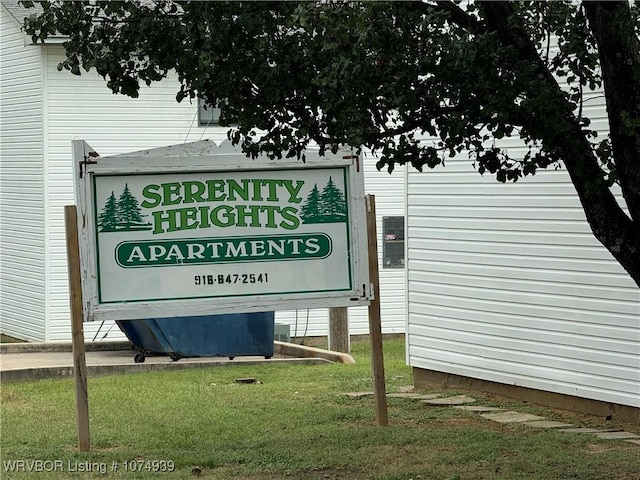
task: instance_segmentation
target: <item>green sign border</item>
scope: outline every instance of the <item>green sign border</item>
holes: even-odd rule
[[[206,238],[205,237],[186,239],[173,239],[157,241],[149,240],[145,240],[137,242],[125,241],[119,243],[116,247],[114,253],[116,263],[121,267],[126,269],[131,268],[144,268],[173,267],[181,265],[207,265],[270,262],[313,260],[318,260],[329,257],[333,250],[333,243],[331,238],[324,233],[316,232],[317,233],[294,234],[287,234],[270,236],[260,235],[243,237],[233,236],[228,237]],[[134,243],[138,245],[147,244],[171,244],[191,242],[212,242],[219,241],[224,242],[241,241],[264,240],[294,238],[304,238],[306,237],[324,237],[328,244],[328,253],[321,256],[310,256],[271,258],[257,258],[243,259],[234,258],[227,260],[209,260],[176,262],[156,264],[126,265],[121,262],[117,252],[121,246]]]
[[[151,298],[132,300],[125,300],[103,301],[102,296],[102,291],[100,259],[98,215],[97,193],[96,184],[98,178],[109,177],[123,177],[139,175],[158,176],[175,176],[176,173],[144,173],[91,175],[93,196],[92,202],[95,237],[95,244],[97,288],[97,294],[98,304],[134,304],[139,303],[184,300],[227,297],[233,298],[295,294],[303,294],[321,292],[345,292],[353,290],[353,277],[351,243],[350,214],[350,202],[346,201],[346,219],[344,223],[346,231],[347,259],[348,267],[348,287],[342,288],[293,291],[286,292],[282,291],[270,293],[224,294],[216,295],[206,294],[194,296],[163,298]],[[349,200],[350,196],[348,177],[348,167],[332,165],[325,168],[312,168],[319,170],[342,170],[345,198]],[[268,172],[269,170],[248,170],[252,173]],[[214,173],[236,172],[235,171],[217,171]],[[184,172],[188,174],[197,172]]]

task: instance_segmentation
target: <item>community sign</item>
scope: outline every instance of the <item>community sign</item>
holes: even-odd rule
[[[250,159],[227,143],[220,146],[208,141],[102,158],[91,153],[92,149],[83,140],[74,143],[81,238],[81,257],[84,261],[83,296],[87,301],[87,319],[126,319],[368,304],[369,299],[363,177],[358,157],[346,152],[328,156],[307,155],[305,161],[291,160]]]

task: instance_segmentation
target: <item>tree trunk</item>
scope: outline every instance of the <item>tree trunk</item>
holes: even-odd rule
[[[597,42],[604,85],[613,154],[624,198],[634,224],[640,222],[640,42],[634,33],[634,25],[627,2],[585,2],[584,7],[593,33]]]
[[[579,197],[588,222],[594,235],[609,251],[640,288],[640,234],[638,230],[638,222],[633,222],[621,208],[602,177],[597,161],[591,148],[578,126],[571,137],[565,137],[564,142],[555,145],[555,149],[560,152],[577,193]]]
[[[537,65],[540,80],[529,93],[533,96],[545,96],[558,105],[557,118],[549,119],[549,123],[554,125],[553,129],[545,129],[535,115],[523,115],[523,126],[531,132],[537,132],[546,150],[554,153],[563,160],[579,198],[589,224],[595,237],[604,245],[640,288],[640,218],[628,216],[618,203],[604,178],[597,157],[574,115],[572,105],[566,100],[558,83],[541,59],[528,34],[514,16],[515,12],[512,5],[506,2],[481,2],[480,6],[484,11],[487,25],[498,34],[501,41],[516,48],[522,59],[528,59],[532,65]],[[620,174],[631,174],[621,186],[633,192],[630,199],[640,191],[640,179],[633,173],[634,167],[640,160],[626,142],[623,150],[627,152],[621,162],[625,164]],[[620,106],[619,111],[608,112],[610,118],[627,110]],[[611,62],[627,61],[612,54]],[[640,76],[625,79],[628,82],[640,82]],[[632,26],[626,35],[634,35]],[[605,89],[615,87],[605,83]],[[636,137],[636,150],[640,146]],[[602,70],[611,68],[605,64]],[[617,139],[612,134],[612,143]],[[614,24],[606,28],[617,28]]]

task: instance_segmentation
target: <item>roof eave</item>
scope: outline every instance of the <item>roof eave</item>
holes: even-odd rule
[[[67,36],[57,35],[53,35],[49,37],[43,42],[33,42],[32,38],[23,31],[24,20],[31,15],[38,14],[38,9],[29,9],[19,6],[17,1],[5,1],[0,2],[7,12],[21,29],[24,37],[24,45],[62,44],[69,38]]]
[[[42,46],[52,44],[62,44],[69,39],[65,36],[51,36],[47,38],[42,42],[33,42],[32,37],[27,34],[23,32],[25,40],[25,45],[31,45]]]

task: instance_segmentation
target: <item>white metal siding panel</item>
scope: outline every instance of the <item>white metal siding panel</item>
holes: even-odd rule
[[[407,189],[408,209],[408,356],[410,366],[637,407],[640,402],[640,293],[634,282],[592,235],[566,171],[541,171],[535,177],[513,184],[502,185],[489,175],[485,178],[476,173],[467,158],[447,162],[446,167],[423,173],[409,172]],[[604,108],[601,102],[590,114],[603,126]],[[518,156],[518,148],[512,139],[509,154]]]
[[[285,324],[290,326],[290,333],[291,337],[306,337],[323,336],[328,334],[328,309],[302,309],[295,311],[278,311],[275,315],[275,322]],[[349,313],[351,321],[351,311],[354,309],[350,309]]]
[[[46,341],[70,341],[70,330],[63,218],[63,207],[73,201],[73,187],[71,159],[71,140],[80,137],[102,155],[110,155],[208,138],[221,143],[226,137],[226,129],[197,127],[196,105],[185,101],[179,104],[174,100],[177,87],[176,79],[168,79],[149,88],[141,88],[140,97],[136,99],[111,94],[99,76],[87,73],[77,78],[66,71],[58,72],[57,65],[63,58],[62,46],[47,46],[48,104],[48,164],[51,171],[47,177],[50,226],[48,243],[51,269],[49,286],[50,298],[49,316],[50,334]],[[381,238],[381,215],[404,215],[404,180],[401,169],[392,176],[375,170],[375,160],[369,157],[365,163],[367,193],[375,193],[379,220],[377,238]],[[381,270],[383,331],[387,333],[405,331],[404,270]],[[300,336],[327,335],[327,309],[280,312],[276,313],[276,322],[291,325],[291,335]],[[99,324],[85,324],[85,338],[101,340],[108,330],[108,339],[124,338],[117,327],[105,323],[98,334]],[[368,332],[367,308],[350,308],[350,333],[355,334]]]
[[[17,23],[2,5],[0,9],[0,106],[1,110],[0,121],[1,137],[0,154],[0,321],[2,333],[26,340],[41,341],[45,340],[45,259],[43,171],[43,135],[42,74],[41,51],[38,47],[25,46],[23,35]]]
[[[376,211],[376,223],[380,285],[380,301],[382,332],[386,334],[395,333],[404,333],[406,325],[406,269],[392,268],[384,268],[383,257],[383,231],[382,218],[386,216],[405,216],[405,188],[404,167],[399,167],[390,175],[386,170],[378,171],[375,166],[377,159],[365,152],[363,160],[365,168],[365,190],[367,194],[375,195]],[[364,334],[369,333],[368,307],[357,307],[349,309],[349,316],[350,334]]]
[[[73,184],[71,158],[71,140],[79,138],[85,140],[100,154],[105,156],[208,138],[221,143],[226,137],[226,130],[218,128],[205,129],[197,126],[197,106],[188,102],[176,103],[177,83],[172,79],[154,85],[150,88],[142,87],[138,99],[112,94],[107,88],[103,79],[92,73],[84,73],[80,76],[74,76],[66,71],[57,72],[57,64],[64,59],[61,45],[43,46],[48,52],[47,72],[48,142],[47,161],[50,169],[47,179],[50,226],[48,241],[50,272],[48,288],[50,295],[48,314],[49,334],[46,341],[69,341],[71,337],[69,313],[65,242],[63,217],[64,206],[73,203]],[[108,339],[125,339],[124,335],[112,324],[89,323],[84,326],[86,339],[100,341],[108,331]]]

